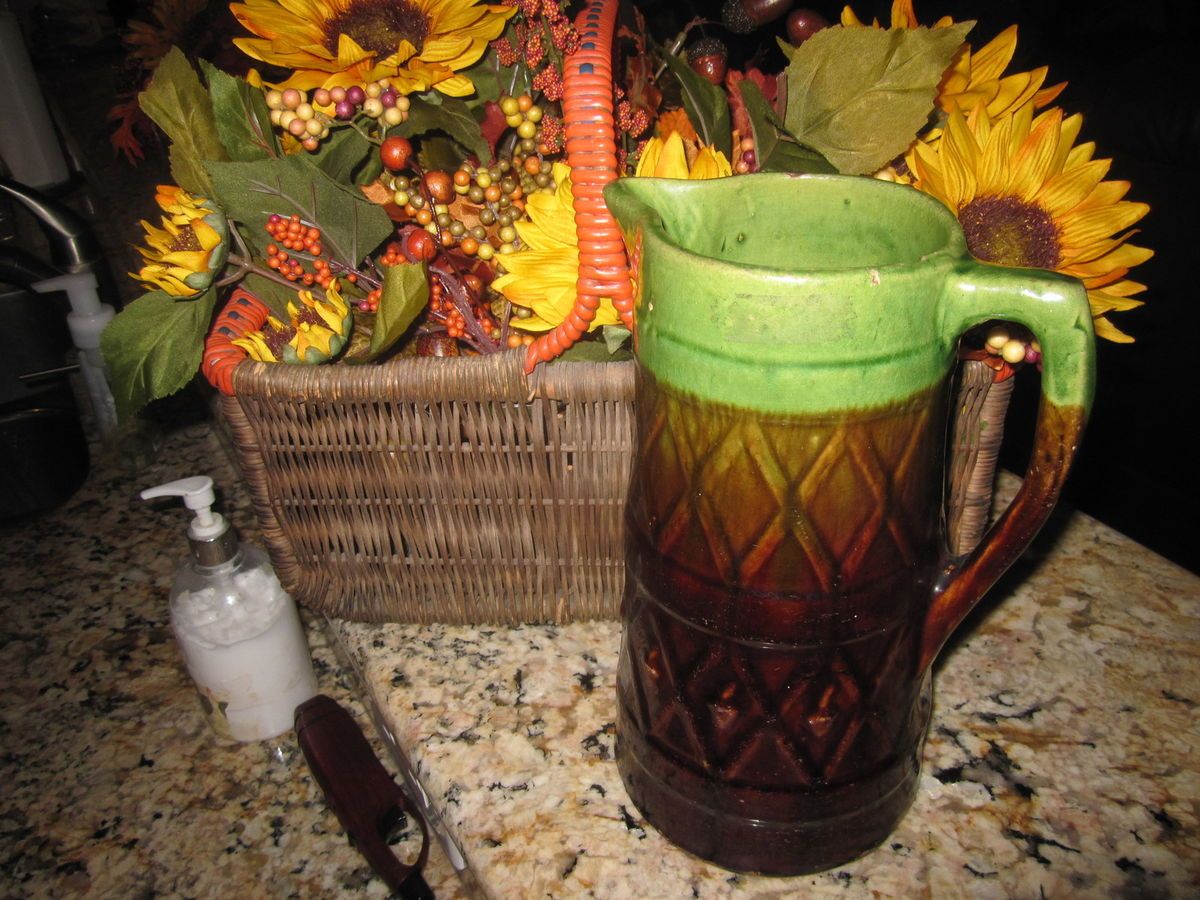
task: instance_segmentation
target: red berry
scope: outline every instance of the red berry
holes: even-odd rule
[[[385,167],[392,171],[399,171],[404,169],[408,164],[413,152],[413,148],[410,142],[404,137],[394,136],[384,140],[380,148],[380,157]]]
[[[437,247],[432,237],[424,229],[414,229],[409,234],[405,242],[404,252],[410,261],[414,262],[433,259],[437,252]]]

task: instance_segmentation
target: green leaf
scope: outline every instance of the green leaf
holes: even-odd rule
[[[626,349],[610,350],[604,341],[588,340],[582,340],[573,345],[557,358],[556,362],[615,362],[633,358],[632,353]]]
[[[418,161],[422,169],[429,171],[439,170],[452,171],[460,164],[466,154],[464,148],[451,138],[441,135],[428,135],[421,140],[417,154]]]
[[[818,153],[800,145],[783,131],[776,115],[756,84],[748,79],[741,81],[739,87],[751,124],[758,162],[759,170],[767,172],[832,173],[837,170]]]
[[[253,87],[244,80],[227,74],[205,60],[200,60],[200,66],[208,85],[218,135],[229,159],[237,161],[253,161],[280,156],[280,149],[262,90]]]
[[[230,162],[210,163],[207,168],[213,182],[216,198],[229,216],[244,227],[239,231],[247,242],[260,251],[269,241],[264,227],[270,214],[290,215],[297,214],[305,221],[316,225],[322,232],[322,243],[328,256],[343,263],[356,266],[394,232],[393,224],[383,209],[333,180],[302,155],[255,162]]]
[[[180,300],[160,291],[148,293],[130,303],[110,322],[101,335],[101,350],[106,364],[119,417],[124,420],[151,401],[174,393],[186,386],[199,368],[204,340],[211,321],[217,292],[212,288],[195,299]]]
[[[407,138],[439,131],[448,136],[483,162],[490,163],[491,153],[480,127],[466,103],[456,98],[443,98],[436,105],[420,97],[412,97],[407,121],[389,131]]]
[[[429,287],[424,264],[414,263],[386,267],[382,292],[369,347],[365,355],[355,361],[366,362],[376,359],[396,345],[428,303]]]
[[[181,144],[172,144],[168,150],[168,155],[171,177],[174,182],[195,196],[209,199],[213,197],[213,189],[203,160],[197,157],[193,151]]]
[[[974,22],[963,22],[946,28],[888,29],[831,27],[816,33],[793,52],[786,73],[788,103],[783,125],[801,143],[817,151],[844,174],[864,174],[874,172],[902,153],[926,124],[933,107],[939,81]]]
[[[219,137],[210,98],[184,54],[174,46],[159,63],[146,90],[139,94],[139,103],[144,112],[167,134],[173,145],[170,152],[171,171],[178,185],[197,196],[210,197],[213,190],[203,164],[208,161],[224,161],[229,158]]]
[[[603,338],[606,346],[610,354],[618,352],[622,347],[626,345],[632,334],[630,330],[622,325],[606,325],[601,328]]]
[[[308,155],[308,160],[335,181],[343,185],[363,184],[372,179],[363,179],[361,170],[368,169],[363,164],[376,147],[354,127],[346,125],[334,129],[329,138],[322,142],[319,151]]]
[[[766,172],[782,172],[806,174],[834,174],[838,171],[831,163],[818,153],[792,140],[785,135],[780,138],[771,155],[765,163],[760,162],[760,170]]]
[[[727,99],[723,90],[705,79],[693,70],[682,60],[669,53],[664,53],[662,57],[680,84],[685,108],[689,118],[704,143],[713,145],[728,157],[732,155],[731,117]]]

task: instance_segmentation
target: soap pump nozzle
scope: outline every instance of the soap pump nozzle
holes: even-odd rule
[[[212,478],[208,476],[193,476],[143,490],[139,496],[146,500],[167,496],[181,497],[186,507],[196,514],[188,529],[188,537],[192,556],[199,565],[210,567],[220,565],[234,558],[238,550],[237,538],[226,519],[211,508],[215,500]]]

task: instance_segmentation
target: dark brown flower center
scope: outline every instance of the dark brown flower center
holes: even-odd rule
[[[199,240],[192,227],[189,225],[181,228],[176,236],[170,245],[170,252],[194,252],[204,250]]]
[[[406,40],[414,46],[419,54],[429,32],[430,20],[419,8],[405,0],[351,0],[350,4],[325,23],[326,47],[332,54],[337,52],[339,35],[346,34],[365,50],[372,52],[378,57],[386,57],[394,53],[402,40]]]
[[[1053,269],[1059,265],[1061,258],[1058,230],[1049,214],[1040,208],[1014,197],[981,197],[973,200],[959,212],[959,217],[970,252],[978,259],[1006,265]]]
[[[263,338],[268,347],[276,358],[281,358],[284,348],[296,334],[296,328],[290,325],[285,325],[281,328],[277,329],[268,322],[262,329]]]

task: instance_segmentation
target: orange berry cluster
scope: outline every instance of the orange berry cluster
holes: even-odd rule
[[[429,308],[431,318],[443,324],[449,337],[457,339],[465,337],[467,333],[466,320],[462,313],[455,304],[440,278],[434,276],[430,281],[430,291]],[[463,277],[463,285],[471,299],[471,305],[476,319],[481,329],[494,339],[498,339],[500,332],[499,325],[486,307],[479,302],[479,298],[484,295],[484,286],[482,280],[474,274],[468,274]]]
[[[267,245],[267,266],[276,271],[286,279],[306,287],[316,284],[323,288],[328,286],[335,276],[328,261],[320,258],[323,252],[320,229],[303,221],[299,215],[294,214],[289,217],[272,213],[266,222],[265,230],[277,242]],[[301,259],[289,255],[289,251],[306,254],[311,257],[312,271],[306,270]],[[353,284],[357,281],[357,273],[349,272],[342,275],[345,280]]]
[[[444,288],[439,279],[431,279],[429,307],[433,317],[442,321],[445,326],[447,335],[457,339],[466,335],[466,320],[456,307],[450,297],[446,296]]]
[[[316,256],[321,255],[321,232],[317,227],[306,225],[298,214],[286,217],[273,213],[268,219],[265,227],[267,232],[287,250],[302,250]]]

